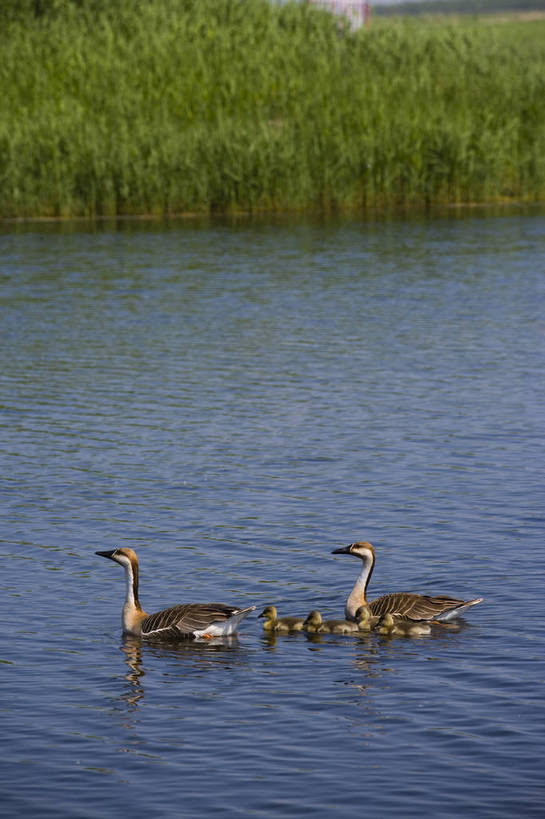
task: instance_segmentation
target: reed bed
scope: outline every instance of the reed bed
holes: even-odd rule
[[[376,206],[545,199],[545,23],[482,25],[477,22],[425,25],[414,21],[376,22],[367,30],[351,31],[330,14],[302,3],[277,4],[261,0],[125,0],[76,4],[65,0],[36,15],[24,5],[0,24],[0,216],[63,216],[317,208],[325,211]]]

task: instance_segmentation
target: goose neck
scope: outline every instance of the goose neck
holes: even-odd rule
[[[348,620],[356,620],[356,612],[360,606],[367,606],[367,600],[366,593],[369,582],[374,566],[374,561],[371,555],[362,557],[362,566],[361,571],[357,578],[353,588],[347,600],[345,613]]]

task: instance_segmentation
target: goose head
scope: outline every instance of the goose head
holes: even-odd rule
[[[369,561],[374,562],[375,558],[375,554],[373,546],[369,542],[361,541],[360,542],[356,542],[344,547],[339,548],[332,551],[332,554],[347,554],[355,556],[365,561]]]
[[[134,568],[138,566],[138,560],[135,552],[130,548],[123,547],[107,551],[97,551],[96,554],[98,555],[112,560],[125,568]]]

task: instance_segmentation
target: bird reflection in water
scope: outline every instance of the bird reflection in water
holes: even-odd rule
[[[261,636],[261,641],[265,648],[272,648],[276,647],[279,641],[285,644],[291,640],[299,640],[304,633],[300,631],[294,632],[287,632],[265,631]]]
[[[145,676],[145,672],[142,668],[142,658],[141,639],[127,635],[123,637],[121,649],[125,655],[125,659],[128,669],[125,678],[129,684],[126,692],[123,697],[130,708],[137,708],[139,700],[143,698],[144,694],[144,689],[140,679]]]
[[[121,650],[125,656],[125,661],[128,669],[125,678],[128,684],[127,688],[122,697],[131,709],[137,709],[139,701],[143,699],[145,692],[143,680],[146,674],[144,667],[145,654],[150,657],[190,659],[193,665],[210,668],[216,665],[217,659],[232,662],[233,656],[233,649],[238,649],[240,645],[237,635],[210,638],[205,640],[189,639],[172,642],[147,640],[143,641],[138,637],[124,635]],[[223,657],[217,657],[220,652]]]

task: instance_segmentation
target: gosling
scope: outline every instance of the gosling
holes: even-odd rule
[[[374,629],[380,621],[380,616],[372,615],[369,607],[365,605],[360,607],[356,610],[355,615],[356,623],[360,632],[367,633]]]
[[[431,628],[428,622],[422,621],[415,621],[402,616],[395,617],[390,614],[384,614],[380,621],[378,629],[379,633],[390,636],[398,636],[413,637],[431,634]]]
[[[357,623],[345,620],[331,620],[323,621],[321,614],[318,610],[312,610],[304,621],[304,630],[309,633],[356,634],[359,631]]]
[[[278,618],[276,607],[271,605],[264,608],[263,612],[257,616],[264,619],[263,627],[266,632],[283,633],[302,631],[304,623],[304,618],[293,616]]]

